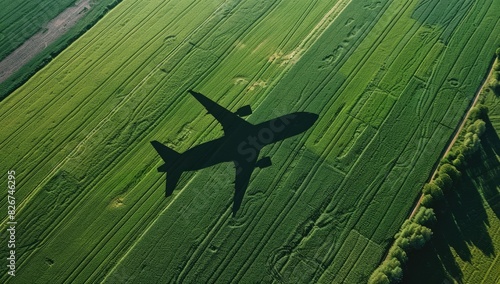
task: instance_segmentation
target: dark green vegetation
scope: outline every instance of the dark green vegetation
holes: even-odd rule
[[[35,1],[23,1],[15,0],[0,4],[2,8],[0,13],[1,17],[0,29],[2,32],[0,35],[0,61],[4,58],[18,47],[25,41],[36,33],[42,31],[45,24],[56,16],[66,8],[75,3],[75,0]],[[47,47],[30,61],[6,80],[0,83],[0,101],[2,100],[49,62],[79,37],[89,29],[111,9],[117,5],[122,0],[103,0],[101,1],[90,1],[91,9],[71,28],[62,36]]]
[[[480,138],[484,133],[486,129],[486,122],[483,120],[487,115],[488,108],[479,104],[471,108],[465,126],[466,128],[462,129],[461,134],[463,141],[451,149],[441,161],[436,173],[430,182],[425,184],[422,190],[422,196],[418,205],[418,212],[403,224],[400,230],[395,236],[395,240],[388,253],[387,257],[378,268],[374,271],[369,280],[369,283],[399,283],[403,278],[403,271],[409,255],[414,251],[422,248],[431,239],[432,233],[431,229],[436,220],[434,210],[442,210],[444,199],[453,194],[448,192],[454,190],[456,186],[461,184],[461,171],[477,151],[480,146]],[[420,281],[425,281],[428,279],[420,279]],[[438,282],[443,281],[443,278],[438,280]]]
[[[500,61],[497,60],[497,61],[493,69],[493,71],[489,84],[490,89],[492,90],[495,95],[500,96]],[[500,49],[499,47],[496,51],[497,58],[500,58]]]
[[[0,61],[4,58],[18,47],[26,40],[43,29],[44,25],[68,7],[75,3],[76,0],[54,0],[50,1],[22,0],[14,0],[10,1],[2,0],[0,3],[0,19],[2,19],[0,23]]]
[[[435,221],[434,211],[432,209],[421,206],[417,214],[411,219],[405,221],[400,230],[395,236],[395,240],[388,252],[388,256],[376,270],[371,275],[368,283],[396,283],[402,280],[403,276],[403,265],[408,261],[408,255],[411,251],[420,249],[428,242],[432,235],[432,231],[426,226],[431,222]]]
[[[452,185],[450,190],[445,191],[444,198],[435,202],[434,207],[436,212],[437,220],[432,227],[433,236],[429,244],[420,251],[415,251],[410,253],[404,277],[404,283],[442,283],[446,280],[462,283],[500,283],[500,258],[499,254],[500,234],[500,121],[500,98],[490,90],[486,90],[480,97],[481,104],[473,114],[477,119],[475,123],[469,123],[469,127],[465,130],[457,147],[454,147],[454,154],[450,155],[448,161],[453,160],[454,165],[457,159],[462,160],[456,165],[461,174]],[[465,147],[474,150],[463,160],[458,157]],[[483,133],[478,138],[474,138],[476,133]],[[425,275],[422,274],[422,269],[426,271]]]
[[[125,0],[27,82],[0,103],[2,164],[0,171],[16,170],[19,185],[17,190],[19,229],[19,270],[15,279],[1,275],[0,282],[10,281],[51,283],[68,282],[214,282],[365,283],[405,220],[427,178],[484,77],[495,47],[500,44],[497,0],[449,2],[435,0],[391,1],[139,1]],[[155,170],[161,163],[148,141],[157,140],[180,152],[222,135],[221,127],[185,92],[193,88],[232,110],[250,104],[255,111],[247,120],[255,123],[298,110],[320,114],[315,127],[302,135],[263,149],[261,156],[273,156],[273,167],[255,170],[239,213],[233,219],[231,211],[234,169],[231,162],[183,175],[172,198],[164,198],[165,177]],[[410,224],[402,236],[408,240],[420,227]],[[5,206],[5,192],[1,193],[0,205]]]

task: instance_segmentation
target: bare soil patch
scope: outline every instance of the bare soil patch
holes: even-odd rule
[[[13,74],[26,64],[38,54],[63,35],[81,19],[88,11],[91,7],[91,0],[81,0],[65,10],[49,22],[46,25],[41,31],[37,33],[27,40],[20,46],[0,62],[0,84],[6,80]]]

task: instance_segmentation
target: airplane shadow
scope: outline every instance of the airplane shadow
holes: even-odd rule
[[[235,166],[235,191],[233,201],[233,217],[241,206],[244,195],[248,186],[252,172],[256,168],[265,168],[272,165],[271,157],[263,157],[259,159],[259,155],[262,148],[269,145],[304,132],[310,128],[318,118],[317,114],[305,112],[297,112],[278,117],[255,125],[248,122],[241,118],[252,113],[250,106],[243,106],[233,113],[199,93],[193,91],[189,91],[206,109],[211,115],[221,123],[224,133],[223,137],[195,146],[181,154],[157,141],[150,142],[165,162],[157,171],[167,173],[165,196],[170,196],[173,192],[182,173],[186,171],[194,171],[206,168],[224,162],[233,162]]]

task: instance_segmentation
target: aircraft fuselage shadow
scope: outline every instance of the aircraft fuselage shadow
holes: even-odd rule
[[[183,153],[179,153],[157,141],[150,142],[165,162],[158,170],[167,174],[165,196],[170,196],[175,188],[182,172],[200,170],[220,163],[234,161],[236,173],[235,186],[235,192],[233,200],[233,217],[240,207],[252,173],[256,167],[264,168],[272,165],[270,157],[265,157],[258,159],[261,148],[299,134],[310,128],[318,118],[317,114],[305,112],[296,112],[253,125],[240,117],[251,114],[250,106],[245,106],[239,109],[234,113],[222,107],[201,94],[190,90],[189,92],[221,123],[225,135],[219,138],[196,146]]]

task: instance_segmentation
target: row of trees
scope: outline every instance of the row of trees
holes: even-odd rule
[[[499,47],[496,51],[497,60],[493,71],[492,78],[490,79],[489,86],[492,91],[497,95],[500,95],[500,49]]]
[[[417,214],[411,219],[405,221],[399,231],[395,236],[395,240],[388,253],[387,257],[382,263],[372,274],[368,283],[397,283],[401,281],[403,276],[403,265],[408,259],[407,253],[411,250],[422,248],[432,235],[432,231],[428,226],[436,220],[433,209],[421,206]]]
[[[422,192],[423,196],[421,201],[421,205],[427,207],[434,207],[443,199],[445,192],[452,189],[454,183],[460,180],[461,174],[460,170],[462,170],[465,164],[466,157],[473,155],[479,147],[480,143],[480,136],[486,131],[486,123],[481,118],[486,116],[488,109],[484,106],[479,104],[471,109],[469,116],[469,124],[467,128],[462,142],[455,150],[448,153],[443,159],[438,169],[438,173],[432,181],[424,185]]]
[[[447,191],[452,190],[453,184],[458,182],[461,178],[461,174],[460,170],[464,168],[467,157],[471,156],[479,148],[480,142],[480,136],[486,131],[486,124],[481,118],[486,117],[488,109],[484,106],[479,104],[471,109],[468,119],[468,125],[463,140],[459,146],[454,146],[455,150],[447,154],[440,163],[437,174],[430,182],[425,184],[422,190],[422,199],[418,212],[410,219],[405,221],[399,231],[395,236],[395,240],[388,253],[387,257],[377,269],[372,274],[368,282],[375,284],[388,283],[397,283],[401,281],[403,276],[403,265],[408,259],[407,255],[409,251],[422,248],[431,237],[433,233],[429,227],[436,219],[433,208],[437,207],[439,203],[444,197]]]

